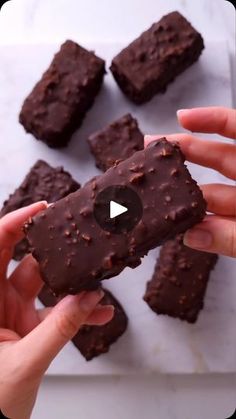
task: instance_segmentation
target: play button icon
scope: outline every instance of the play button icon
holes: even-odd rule
[[[111,219],[116,217],[128,211],[128,208],[123,206],[123,205],[116,203],[118,202],[110,201],[110,217]]]
[[[115,234],[121,234],[132,230],[141,219],[143,210],[141,200],[135,191],[131,188],[120,185],[115,185],[103,189],[96,197],[94,205],[94,217],[101,228]]]

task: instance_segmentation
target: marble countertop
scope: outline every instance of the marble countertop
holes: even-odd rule
[[[165,13],[178,9],[200,30],[206,40],[227,40],[231,56],[231,65],[233,77],[232,85],[236,86],[235,73],[235,11],[230,3],[224,0],[119,0],[119,2],[88,0],[81,2],[77,0],[12,0],[3,7],[0,13],[0,43],[5,44],[55,42],[62,41],[67,38],[90,41],[95,39],[101,41],[129,41]],[[122,419],[183,419],[223,419],[231,415],[235,407],[236,379],[235,374],[222,375],[188,376],[158,376],[114,377],[46,378],[41,387],[32,419],[62,419],[66,418],[97,419],[103,418]],[[233,91],[234,105],[236,97]]]

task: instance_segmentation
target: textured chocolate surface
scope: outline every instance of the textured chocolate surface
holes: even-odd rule
[[[31,204],[45,199],[48,203],[54,202],[77,190],[81,186],[71,177],[72,176],[61,167],[54,168],[42,160],[38,160],[33,167],[32,167],[22,183],[8,199],[4,203],[0,213],[0,217],[1,217],[10,212]],[[29,252],[28,240],[24,239],[15,246],[14,258],[17,260],[21,260],[23,256]]]
[[[87,361],[91,360],[93,358],[109,351],[110,346],[124,333],[127,327],[128,320],[123,308],[113,295],[108,291],[103,289],[105,294],[100,303],[102,305],[113,305],[115,309],[113,319],[105,325],[101,326],[90,326],[86,325],[82,327],[72,340],[72,341]],[[48,307],[55,305],[59,299],[53,295],[49,288],[45,284],[38,297],[43,304]]]
[[[168,84],[172,81],[182,72],[198,59],[204,47],[203,40],[201,36],[181,14],[177,12],[172,12],[162,18],[159,22],[155,23],[137,39],[119,53],[112,61],[111,70],[115,79],[124,93],[135,103],[140,104],[150,100],[156,93],[160,93],[165,91]]]
[[[88,110],[92,105],[97,94],[101,86],[105,70],[105,62],[93,53],[88,51],[72,41],[66,41],[61,47],[60,51],[56,54],[50,66],[24,102],[19,118],[26,131],[33,134],[36,138],[45,142],[48,146],[57,148],[65,146],[68,142],[74,130],[80,126]]]
[[[184,163],[184,157],[178,146],[163,139],[153,143],[144,150],[136,152],[128,159],[109,169],[102,175],[90,181],[78,191],[61,200],[36,216],[25,225],[25,230],[30,243],[33,255],[39,263],[43,279],[57,295],[65,293],[73,294],[85,289],[96,288],[101,280],[109,278],[119,274],[126,266],[135,267],[141,263],[140,258],[149,252],[148,251],[187,229],[202,220],[205,214],[206,205],[201,192],[195,181],[191,177]],[[93,208],[96,195],[110,185],[125,185],[131,187],[139,196],[143,204],[143,214],[142,218],[132,231],[122,234],[112,234],[101,229],[94,219]]]
[[[192,323],[196,322],[200,311],[203,307],[204,303],[204,298],[211,270],[214,268],[218,258],[217,254],[208,253],[195,250],[185,246],[182,240],[183,236],[179,234],[176,238],[165,243],[160,252],[160,257],[156,264],[153,276],[150,282],[148,282],[144,299],[148,304],[152,310],[158,314],[163,314],[182,319]]]
[[[91,151],[95,158],[97,167],[104,171],[113,166],[117,162],[128,158],[135,152],[143,149],[143,135],[138,126],[137,120],[129,114],[127,114],[115,121],[102,130],[91,135],[88,140]]]

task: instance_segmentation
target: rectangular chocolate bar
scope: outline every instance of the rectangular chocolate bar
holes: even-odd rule
[[[155,94],[165,92],[167,85],[171,82],[181,73],[196,61],[199,57],[204,47],[203,38],[179,12],[172,12],[162,18],[159,22],[155,23],[146,31],[118,54],[113,60],[110,68],[114,77],[121,89],[134,103],[141,104],[151,99]]]
[[[137,120],[130,114],[126,114],[106,127],[102,130],[91,135],[88,140],[91,151],[95,158],[97,167],[104,171],[113,166],[117,162],[128,158],[135,152],[143,149],[144,137],[138,126]]]
[[[116,342],[121,335],[123,335],[126,330],[128,322],[128,319],[124,310],[121,305],[113,295],[107,290],[103,289],[105,294],[100,303],[102,305],[114,305],[114,315],[111,321],[105,325],[101,326],[92,326],[84,325],[75,336],[72,341],[87,361],[88,361],[100,355],[109,351],[111,345]],[[53,295],[49,288],[45,285],[40,292],[38,297],[43,304],[48,307],[53,306],[57,303],[59,299]]]
[[[99,91],[102,83],[105,72],[105,62],[92,52],[88,51],[72,41],[66,41],[61,47],[60,51],[56,54],[50,66],[24,102],[19,118],[26,131],[34,135],[37,139],[45,142],[48,146],[56,148],[66,146],[73,132],[81,125],[86,113],[93,103],[95,98]]]
[[[44,161],[38,160],[30,170],[21,184],[7,200],[3,204],[3,206],[0,212],[0,217],[1,217],[8,213],[41,200],[45,200],[49,203],[52,203],[62,198],[75,191],[80,187],[79,183],[74,180],[70,174],[61,167],[54,168]],[[15,246],[14,259],[21,260],[29,251],[28,241],[24,239]]]
[[[141,263],[140,258],[147,254],[150,250],[201,221],[205,215],[206,204],[201,191],[184,164],[184,157],[177,144],[169,143],[165,138],[153,143],[144,150],[136,152],[128,159],[109,169],[102,175],[90,181],[78,191],[59,201],[41,213],[37,215],[25,225],[25,231],[30,244],[33,255],[39,263],[42,277],[56,295],[67,293],[73,294],[83,290],[97,288],[101,280],[116,276],[126,267],[135,267]],[[123,234],[115,234],[105,230],[97,223],[95,209],[104,209],[104,218],[108,217],[106,211],[110,203],[102,199],[99,204],[100,193],[110,186],[116,189],[118,185],[129,188],[130,193],[135,194],[142,202],[142,217],[133,229],[129,231],[129,224]],[[127,224],[132,223],[133,212],[127,211]]]
[[[183,236],[179,234],[176,238],[165,243],[160,252],[160,257],[156,264],[152,279],[148,282],[144,299],[153,311],[157,313],[179,318],[190,323],[196,322],[200,311],[203,307],[205,294],[211,270],[215,267],[218,257],[216,254],[203,252],[189,248],[183,244]]]

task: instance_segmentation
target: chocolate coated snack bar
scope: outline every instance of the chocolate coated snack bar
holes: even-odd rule
[[[33,255],[39,263],[42,277],[56,295],[67,293],[73,294],[86,289],[94,289],[98,287],[100,281],[117,275],[126,267],[137,267],[141,262],[140,258],[147,254],[149,250],[158,246],[167,240],[186,230],[203,219],[205,214],[206,204],[197,183],[193,180],[184,163],[184,157],[178,146],[163,139],[153,143],[144,150],[136,152],[128,159],[111,168],[102,175],[88,182],[83,188],[51,206],[37,215],[25,225],[25,231],[30,244]],[[138,224],[129,232],[121,234],[112,234],[102,229],[96,222],[93,211],[95,199],[98,193],[113,185],[126,185],[139,195],[143,205],[143,215]]]
[[[49,203],[54,202],[77,190],[80,186],[71,176],[70,174],[61,167],[54,168],[42,160],[38,160],[33,167],[32,167],[22,183],[15,191],[4,203],[0,213],[0,217],[1,217],[8,213],[23,207],[42,200],[45,200]],[[27,239],[24,239],[15,246],[14,259],[21,260],[25,254],[29,253],[29,247]]]
[[[56,54],[50,66],[24,102],[19,118],[26,131],[34,135],[37,139],[41,140],[51,147],[57,148],[65,146],[68,142],[73,132],[81,125],[86,113],[93,103],[96,96],[100,89],[105,71],[105,62],[92,52],[88,51],[72,41],[66,41],[61,47],[60,51]]]
[[[151,99],[155,94],[165,92],[167,85],[171,82],[181,73],[196,61],[199,57],[204,47],[203,40],[201,36],[181,14],[177,12],[172,12],[162,18],[159,22],[155,23],[146,31],[118,54],[113,60],[110,68],[118,84],[123,92],[128,96],[130,100],[138,104],[141,104]]]
[[[192,323],[196,322],[200,311],[203,307],[206,289],[211,271],[217,262],[218,256],[215,254],[203,252],[189,248],[183,244],[183,236],[179,234],[176,238],[166,242],[161,249],[159,259],[156,264],[152,279],[148,283],[144,299],[153,311],[159,314],[163,314],[182,319]]]
[[[143,135],[139,129],[137,120],[129,114],[127,114],[115,121],[102,130],[91,135],[88,140],[91,151],[95,158],[97,167],[104,171],[113,166],[117,162],[128,158],[136,151],[143,149]]]
[[[101,326],[90,326],[86,325],[82,327],[72,340],[72,341],[87,361],[91,360],[93,358],[109,351],[110,346],[124,333],[127,327],[128,321],[127,317],[121,305],[109,291],[103,289],[105,294],[99,305],[114,305],[114,315],[111,321],[105,325]],[[49,288],[45,285],[42,289],[38,297],[43,304],[48,307],[57,304],[58,298],[53,295]]]

